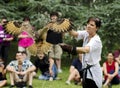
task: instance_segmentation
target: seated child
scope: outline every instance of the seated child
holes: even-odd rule
[[[35,65],[37,70],[35,71],[37,72],[39,68],[42,74],[39,76],[40,81],[41,80],[47,80],[51,81],[57,77],[57,68],[55,64],[53,59],[49,59],[47,56],[47,54],[46,56],[43,52],[39,52],[41,53],[37,54],[37,59],[35,61]]]

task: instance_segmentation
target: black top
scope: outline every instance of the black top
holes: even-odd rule
[[[47,35],[46,41],[50,43],[55,44],[62,43],[62,33],[55,32],[51,30],[48,30]]]
[[[35,65],[37,69],[36,72],[39,68],[42,73],[43,75],[45,72],[49,72],[49,65],[50,67],[49,62],[47,57],[44,57],[41,61],[38,57],[35,61]]]
[[[82,64],[79,59],[79,58],[75,59],[74,59],[71,65],[74,66],[79,72],[82,68]]]

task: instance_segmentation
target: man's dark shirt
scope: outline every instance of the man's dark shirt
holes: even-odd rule
[[[55,32],[51,30],[48,30],[47,35],[46,41],[50,43],[55,44],[62,43],[63,42],[62,39],[62,33]]]
[[[49,72],[49,62],[47,57],[44,57],[44,58],[40,60],[38,57],[35,61],[35,65],[37,69],[36,72],[39,68],[42,73],[43,75],[45,72]]]

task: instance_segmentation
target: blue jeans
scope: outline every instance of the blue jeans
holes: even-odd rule
[[[49,73],[49,71],[45,72],[44,74],[40,75],[38,79],[43,80],[47,80],[51,77],[53,77],[54,80],[57,76],[57,72],[58,74],[57,69],[57,68],[55,64],[52,66],[53,75],[51,76]]]

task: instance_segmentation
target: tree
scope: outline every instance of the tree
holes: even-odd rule
[[[85,24],[88,18],[88,17],[92,16],[99,17],[102,21],[102,26],[98,33],[100,34],[103,44],[103,58],[108,50],[112,50],[113,51],[116,47],[116,45],[120,44],[120,39],[119,35],[120,27],[120,14],[119,16],[120,10],[120,0],[6,0],[2,1],[2,0],[0,2],[0,16],[4,15],[8,17],[10,21],[11,20],[17,20],[21,21],[23,17],[24,16],[29,15],[32,21],[32,23],[36,28],[37,30],[43,27],[49,20],[49,16],[50,12],[54,11],[58,11],[60,13],[61,17],[68,18],[72,21],[75,27],[73,28],[76,30],[80,30],[81,27],[85,27],[83,26],[87,24]],[[72,40],[68,37],[70,39],[67,39],[67,43],[74,44],[70,41]],[[79,44],[78,42],[77,46]]]

